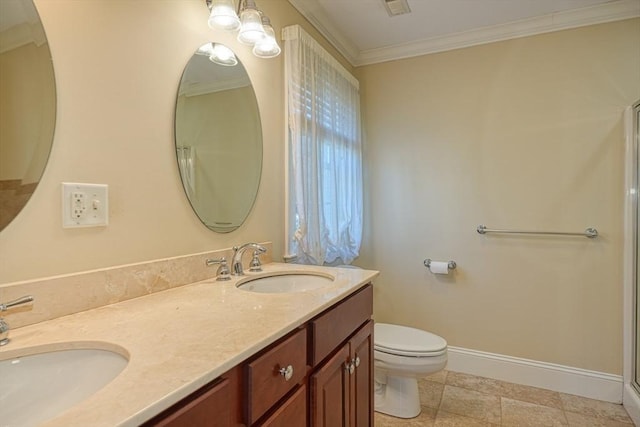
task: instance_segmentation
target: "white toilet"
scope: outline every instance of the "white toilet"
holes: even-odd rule
[[[404,326],[376,322],[374,332],[375,403],[375,411],[401,418],[412,418],[418,416],[421,411],[417,379],[444,369],[447,362],[447,342],[442,338],[434,334],[421,330]]]

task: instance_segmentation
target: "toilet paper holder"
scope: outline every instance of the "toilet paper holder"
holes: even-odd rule
[[[452,261],[448,261],[448,269],[451,270],[456,269],[457,265],[455,261],[451,260]],[[424,266],[427,268],[429,268],[431,264],[432,259],[425,259],[424,262]]]

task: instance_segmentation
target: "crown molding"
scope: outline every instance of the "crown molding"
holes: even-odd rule
[[[288,0],[290,4],[302,14],[329,42],[332,46],[338,50],[351,65],[357,64],[360,54],[358,48],[349,40],[332,24],[330,20],[317,3],[307,0]]]
[[[597,5],[565,11],[464,32],[420,40],[414,42],[375,49],[360,51],[335,28],[327,17],[315,3],[307,0],[288,0],[353,66],[362,66],[462,48],[522,37],[632,18],[640,16],[640,0],[617,0]]]
[[[183,95],[186,97],[198,96],[202,95],[245,87],[252,85],[247,75],[235,78],[218,81],[196,82],[189,83],[185,85],[181,85],[181,89],[178,95]]]
[[[632,18],[640,16],[640,0],[619,0],[610,3],[566,11],[494,26],[486,27],[475,30],[448,35],[385,48],[366,50],[361,52],[353,65],[358,66],[367,65],[456,49],[511,39],[597,24]]]

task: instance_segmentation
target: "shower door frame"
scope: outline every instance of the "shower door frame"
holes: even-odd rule
[[[633,291],[633,336],[632,373],[631,382],[637,393],[640,395],[640,360],[639,356],[640,350],[640,311],[639,293],[640,291],[639,278],[640,250],[638,233],[640,228],[640,207],[639,203],[640,199],[638,192],[640,189],[640,133],[639,129],[640,123],[640,100],[633,105],[632,113],[633,115],[632,139],[633,138],[633,151],[634,164],[632,173],[634,188],[633,201],[634,216],[632,217],[633,223],[633,241],[634,255],[632,287]]]
[[[640,142],[639,129],[640,99],[626,110],[624,119],[626,144],[625,167],[625,212],[624,227],[625,233],[624,246],[624,322],[623,326],[624,340],[624,370],[623,375],[624,379],[623,402],[625,408],[636,424],[640,426],[640,385],[637,380],[637,374],[640,369],[637,363],[637,355],[640,350],[638,339],[638,332],[640,317],[640,310],[638,282],[640,271],[638,232],[640,228],[640,198],[638,193],[640,189]]]

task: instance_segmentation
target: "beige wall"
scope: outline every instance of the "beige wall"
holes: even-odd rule
[[[283,58],[264,60],[253,57],[249,48],[238,43],[233,35],[209,29],[206,22],[208,13],[203,0],[162,0],[115,1],[35,0],[46,30],[55,68],[57,91],[57,121],[52,154],[42,180],[33,197],[17,218],[0,233],[0,283],[35,278],[223,248],[248,241],[274,241],[274,259],[281,259],[284,232],[283,209]],[[217,234],[204,227],[192,211],[181,185],[175,158],[173,122],[176,93],[183,69],[196,48],[207,41],[221,41],[236,50],[254,84],[263,123],[264,161],[260,191],[255,205],[244,226],[230,234]],[[108,184],[110,193],[110,224],[107,228],[65,229],[61,227],[60,183],[64,181]],[[259,5],[270,17],[278,35],[282,26],[298,23],[317,38],[317,34],[286,0],[260,0]]]
[[[623,109],[640,97],[640,20],[636,19],[537,36],[358,68],[362,91],[368,194],[364,250],[357,264],[382,270],[375,288],[375,319],[425,328],[446,338],[451,345],[618,374],[622,372],[622,299]],[[590,226],[596,227],[602,236],[594,240],[578,237],[525,237],[476,234],[478,224],[499,228],[581,231]],[[450,278],[431,274],[422,266],[423,259],[455,260],[459,267]]]
[[[365,132],[367,203],[365,242],[359,264],[383,271],[376,285],[376,318],[425,328],[442,335],[453,345],[614,373],[621,373],[622,108],[640,97],[639,19],[544,35],[360,68]],[[209,29],[202,0],[114,1],[35,0],[49,38],[56,73],[58,117],[53,152],[39,188],[18,218],[0,233],[0,283],[35,278],[229,247],[249,240],[274,242],[273,259],[281,258],[283,247],[283,158],[284,152],[282,59],[258,60],[231,35]],[[180,74],[195,49],[207,40],[220,41],[234,48],[254,83],[263,123],[264,163],[259,197],[244,227],[227,235],[207,231],[192,211],[181,186],[174,153],[173,115]],[[110,224],[107,228],[61,229],[60,186],[61,181],[105,183],[110,185]],[[603,236],[594,241],[580,238],[520,238],[476,235],[475,228],[480,222],[492,227],[579,230],[595,225]],[[285,0],[259,0],[278,32],[283,25],[298,23],[328,46]],[[429,274],[421,264],[426,256],[438,260],[456,259],[460,267],[450,279]]]

